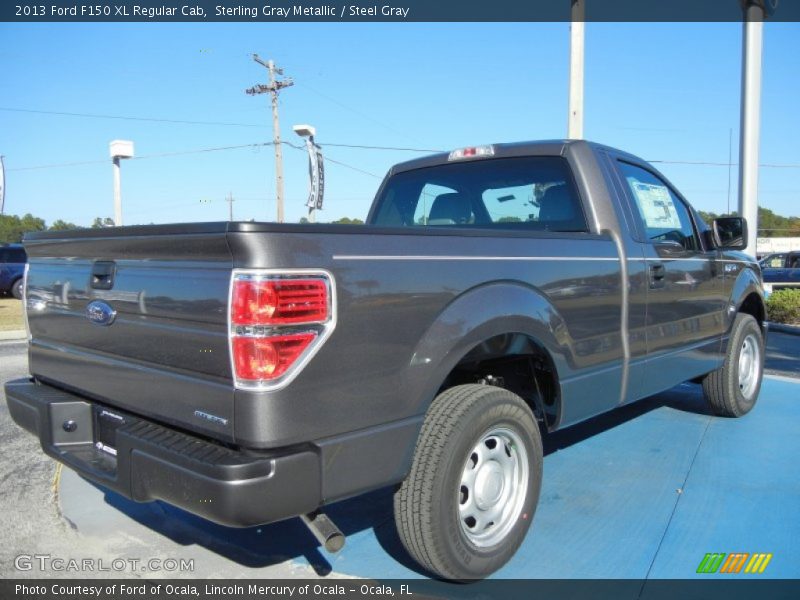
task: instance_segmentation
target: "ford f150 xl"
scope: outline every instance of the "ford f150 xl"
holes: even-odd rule
[[[345,541],[321,507],[376,488],[396,486],[394,510],[399,535],[409,554],[431,573],[446,579],[467,580],[489,575],[512,556],[526,534],[538,501],[543,463],[541,436],[687,381],[701,382],[712,410],[731,418],[750,412],[760,392],[764,355],[764,302],[759,264],[741,251],[747,225],[739,218],[717,219],[709,227],[659,171],[633,155],[581,140],[474,146],[393,166],[379,189],[365,226],[300,225],[242,222],[144,226],[30,234],[24,240],[30,263],[25,282],[30,378],[8,382],[5,389],[12,419],[39,438],[44,451],[94,482],[140,502],[161,500],[224,525],[244,527],[300,516],[331,550]]]

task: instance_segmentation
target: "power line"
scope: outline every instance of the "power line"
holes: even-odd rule
[[[93,164],[108,164],[110,160],[106,159],[104,160],[81,161],[77,162],[63,163],[49,164],[25,167],[21,167],[6,169],[7,172],[33,170],[64,167],[79,166]]]
[[[700,161],[689,161],[667,160],[649,160],[646,162],[661,164],[677,164],[688,165],[711,166],[722,166],[726,167],[731,166],[738,166],[739,163],[720,162]],[[800,168],[800,163],[787,163],[783,164],[777,163],[762,163],[757,166],[764,168]]]
[[[254,148],[268,146],[272,146],[274,142],[263,142],[259,143],[255,143],[202,149],[153,154],[145,155],[130,158],[130,160],[144,159],[165,157],[212,152],[238,149],[249,148]]]
[[[329,156],[325,156],[324,160],[342,166],[352,170],[375,178],[382,179],[382,176],[370,172],[337,160],[333,159]],[[282,143],[300,151],[306,152],[306,148],[302,146],[299,146],[287,141],[283,141]],[[324,148],[326,146],[332,146],[332,144],[319,145]]]
[[[153,158],[167,157],[248,148],[255,148],[274,145],[273,141],[256,143],[171,152],[142,155],[131,158],[130,160],[141,160]],[[354,144],[332,143],[325,142],[320,146],[327,147],[336,147],[370,150],[419,152],[442,152],[442,150],[432,149]],[[38,165],[25,167],[7,168],[6,172],[33,170],[97,164],[108,164],[108,159]],[[650,163],[701,166],[713,166],[728,167],[729,162],[663,160],[649,160]],[[800,163],[763,163],[758,166],[765,168],[800,168]],[[374,177],[381,178],[378,175],[358,168],[343,162],[326,157],[331,162]],[[306,152],[305,147],[295,145],[282,139],[281,144]],[[738,163],[729,163],[734,166],[738,166]]]
[[[374,149],[383,150],[400,151],[423,152],[439,153],[446,152],[448,150],[422,148],[395,147],[362,145],[350,144],[330,143],[326,143],[323,145],[330,147],[342,147],[356,149]]]
[[[133,157],[127,160],[142,160],[154,158],[168,157],[185,155],[248,148],[254,148],[266,146],[272,146],[272,142],[257,143],[200,149],[143,155]],[[110,161],[106,160],[97,160],[50,164],[7,169],[7,171],[22,171],[75,166],[94,164],[106,164]]]
[[[340,101],[314,88],[303,82],[298,82],[297,84],[328,100],[328,101],[341,107],[371,122],[381,126],[392,132],[403,136],[409,139],[414,139],[406,133],[360,111],[343,103]]]
[[[0,107],[0,111],[39,114],[101,119],[108,119],[151,122],[178,124],[205,125],[240,127],[261,127],[261,125],[253,124],[225,122],[184,120],[161,118],[138,117],[89,113],[80,113],[60,111],[53,111],[26,109],[7,107]]]
[[[353,166],[347,164],[333,159],[329,157],[326,157],[325,160],[332,163],[345,167],[357,172],[379,179],[383,178],[382,176],[369,172]]]
[[[88,113],[26,109],[11,107],[0,107],[0,111],[102,119],[109,119],[164,123],[242,127],[263,127],[259,124],[209,121],[202,121],[147,117],[142,117]],[[424,148],[416,148],[350,144],[326,143],[325,146],[359,149],[395,151],[430,152],[445,152],[448,150]],[[707,166],[738,166],[739,163],[706,161],[648,160],[652,163]],[[378,120],[372,118],[318,91],[304,83],[297,83],[338,105],[376,123],[402,134]],[[7,170],[19,170],[45,168],[52,166],[74,166],[88,164],[94,164],[107,161],[84,161],[78,162],[11,169]],[[771,168],[800,168],[800,163],[761,163],[758,167]],[[213,148],[189,152],[215,151]],[[156,156],[169,156],[183,153],[170,153]],[[235,146],[230,149],[247,146]],[[150,158],[142,156],[137,158]]]
[[[229,150],[249,148],[255,148],[274,145],[274,141],[257,143],[200,149],[143,155],[133,157],[128,160],[140,160],[213,152]],[[108,159],[102,160],[83,161],[12,168],[13,169],[6,169],[7,172],[16,171],[24,171],[87,165],[102,164],[108,164]],[[364,170],[341,161],[326,157],[327,161],[378,179],[382,179],[381,176]],[[282,140],[281,144],[287,145],[295,149],[305,152],[305,148]]]

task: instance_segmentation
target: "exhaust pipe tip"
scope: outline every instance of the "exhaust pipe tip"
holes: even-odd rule
[[[345,536],[341,531],[331,520],[328,516],[321,512],[316,511],[308,514],[301,515],[301,519],[321,545],[330,553],[337,553],[344,547],[346,540]]]
[[[325,541],[323,545],[329,553],[337,553],[344,547],[345,543],[345,536],[340,532],[330,535]]]

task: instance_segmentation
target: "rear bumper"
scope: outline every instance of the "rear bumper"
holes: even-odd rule
[[[53,387],[23,379],[7,382],[5,391],[10,413],[15,422],[38,437],[45,452],[90,480],[133,500],[141,502],[161,500],[220,524],[236,527],[245,527],[273,522],[312,511],[322,503],[320,464],[318,453],[308,448],[251,456],[113,409],[108,410],[125,420],[116,429],[114,445],[117,456],[96,447],[97,413],[105,407],[84,398]],[[74,427],[63,427],[66,421],[73,421]]]

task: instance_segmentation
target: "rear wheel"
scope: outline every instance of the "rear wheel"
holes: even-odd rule
[[[485,385],[462,385],[447,390],[435,399],[428,412],[419,437],[410,474],[395,495],[395,517],[400,538],[409,554],[426,569],[445,579],[464,580],[485,577],[506,563],[521,544],[530,525],[538,501],[542,471],[542,446],[538,427],[530,409],[520,397],[504,389]]]
[[[739,313],[735,319],[723,365],[720,369],[707,375],[703,382],[704,393],[713,411],[719,416],[734,417],[742,416],[750,411],[755,404],[759,393],[763,375],[764,355],[764,339],[757,321],[749,314]]]
[[[19,279],[13,283],[11,288],[11,292],[14,298],[22,299],[23,295],[23,279]]]

